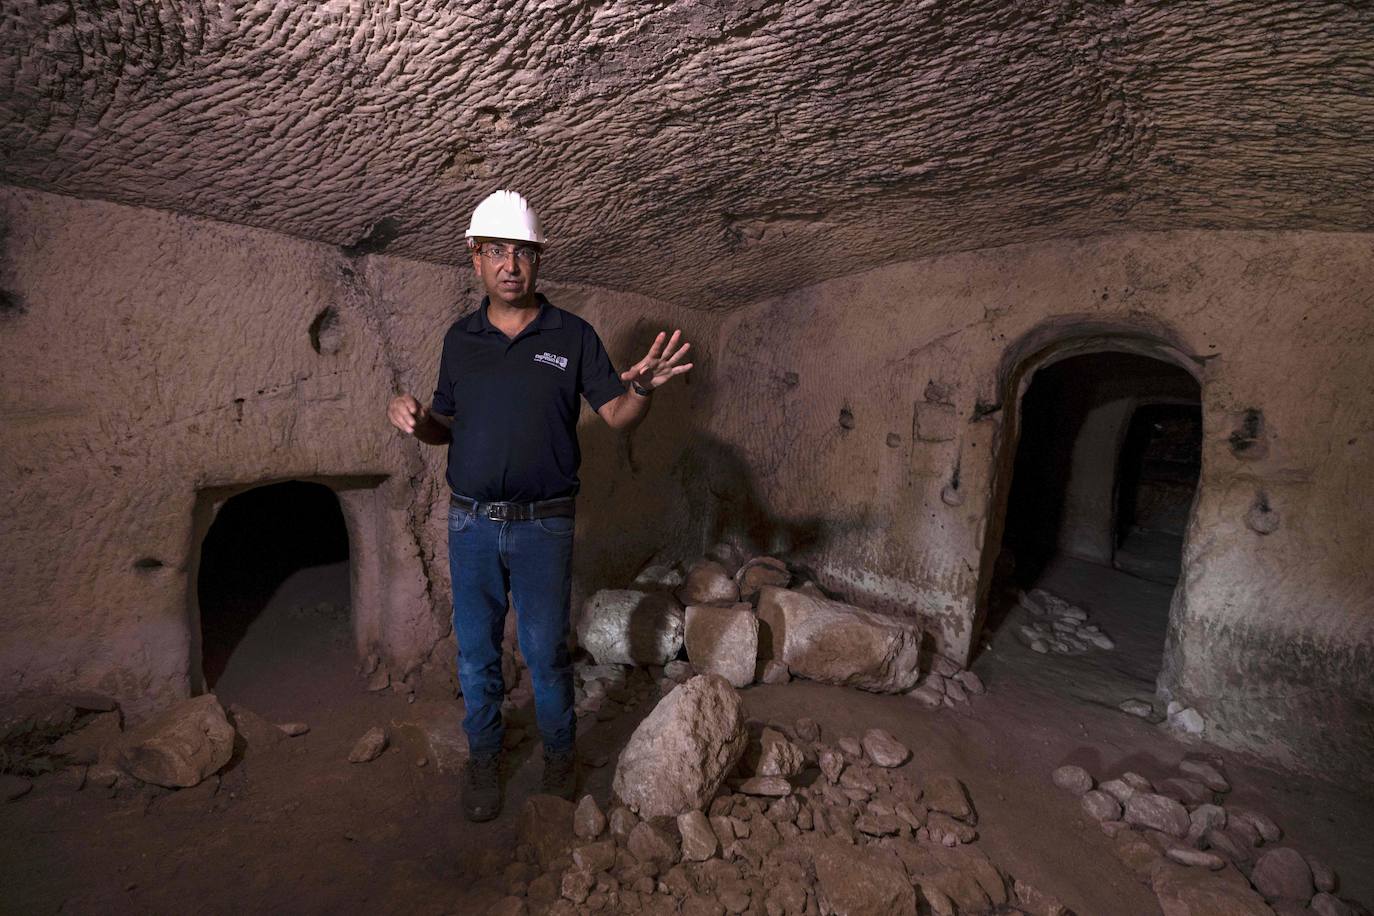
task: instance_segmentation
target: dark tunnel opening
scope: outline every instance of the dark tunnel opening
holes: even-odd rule
[[[221,687],[264,682],[282,674],[280,667],[309,656],[310,641],[328,633],[347,632],[349,597],[349,539],[339,500],[329,487],[316,483],[289,481],[256,487],[227,499],[203,540],[197,588],[202,642],[202,661],[206,689],[222,692]]]
[[[1031,598],[1032,604],[1061,599],[1086,609],[1094,626],[1110,635],[1103,647],[1115,647],[1120,669],[1145,682],[1152,682],[1161,665],[1172,591],[1180,574],[1183,541],[1200,473],[1201,437],[1200,387],[1192,375],[1171,362],[1131,353],[1106,351],[1066,357],[1037,371],[1021,400],[1018,441],[993,588],[998,598],[989,609],[989,628],[1001,627],[1023,596],[1041,588],[1054,598]],[[1048,638],[1049,651],[1077,651],[1075,642]],[[1027,644],[1038,643],[1034,634],[1021,633]]]

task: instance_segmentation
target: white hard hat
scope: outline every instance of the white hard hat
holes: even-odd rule
[[[481,201],[473,212],[466,234],[467,238],[491,238],[530,242],[542,246],[544,238],[538,217],[521,195],[513,191],[498,190]]]

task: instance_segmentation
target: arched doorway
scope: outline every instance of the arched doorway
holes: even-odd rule
[[[1010,360],[1004,377],[1007,411],[1000,448],[986,550],[997,560],[984,566],[983,600],[985,636],[1012,630],[1022,644],[1044,654],[1110,653],[1111,662],[1098,667],[1123,677],[1117,687],[1128,693],[1153,692],[1163,663],[1173,589],[1180,575],[1184,537],[1199,479],[1202,429],[1201,390],[1194,365],[1176,349],[1156,339],[1107,333],[1043,344]],[[1067,639],[1061,628],[1050,631],[1034,609],[1057,600],[1083,609],[1106,640]]]
[[[319,482],[288,481],[259,486],[237,493],[223,502],[202,542],[196,585],[203,687],[229,700],[267,711],[283,693],[298,695],[314,682],[350,673],[354,657],[350,621],[349,537],[337,495]]]

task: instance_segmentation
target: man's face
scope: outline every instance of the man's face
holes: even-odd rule
[[[517,255],[517,251],[538,252],[538,247],[526,242],[498,239],[479,239],[472,252],[474,270],[478,273],[491,300],[515,307],[527,306],[533,302],[538,270],[538,256],[531,258],[523,258]],[[493,250],[502,252],[503,256],[494,259],[483,252]]]

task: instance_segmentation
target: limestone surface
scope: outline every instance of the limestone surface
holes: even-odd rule
[[[843,603],[814,598],[795,591],[766,586],[761,590],[758,610],[761,624],[760,651],[786,663],[794,676],[879,692],[903,692],[913,687],[919,677],[920,627],[914,623],[876,614]]]
[[[596,659],[598,664],[662,665],[674,658],[682,647],[684,635],[684,612],[670,596],[655,592],[607,589],[596,592],[584,604],[577,628],[578,643]]]
[[[158,716],[127,733],[119,744],[118,759],[124,770],[137,779],[160,786],[179,788],[194,786],[226,764],[232,756],[235,732],[217,698],[211,693],[174,704]]]
[[[743,603],[727,607],[707,605],[688,605],[685,612],[685,633],[684,640],[688,656],[698,672],[719,674],[737,688],[746,687],[754,681],[758,649],[759,622],[750,605]]]
[[[744,752],[747,741],[741,697],[725,679],[715,674],[698,675],[668,694],[637,727],[620,756],[612,783],[616,794],[642,817],[674,816],[703,807]]]

